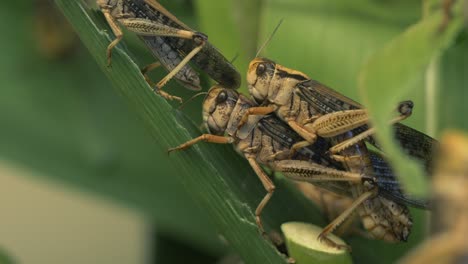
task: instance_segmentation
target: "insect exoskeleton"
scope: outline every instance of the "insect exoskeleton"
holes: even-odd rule
[[[147,66],[142,70],[148,82],[153,85],[150,79],[146,76],[146,72],[162,65],[170,72],[154,86],[155,91],[167,99],[176,99],[181,101],[180,97],[170,95],[161,89],[172,77],[185,87],[191,90],[200,90],[200,80],[196,68],[200,71],[205,73],[217,82],[227,88],[236,89],[240,86],[240,74],[230,62],[223,56],[219,50],[208,42],[208,38],[205,34],[193,30],[178,19],[155,0],[96,0],[116,38],[110,43],[107,49],[108,66],[112,65],[112,51],[121,40],[123,36],[122,26],[135,33],[141,38],[159,61]]]

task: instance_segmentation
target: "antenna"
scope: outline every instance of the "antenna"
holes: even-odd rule
[[[182,110],[185,105],[190,102],[197,97],[204,94],[206,95],[209,93],[207,92],[202,92],[198,93],[193,96],[186,101],[178,107],[178,110]]]
[[[263,44],[257,52],[255,57],[258,57],[261,52],[267,45],[271,40],[276,33],[279,28],[281,25],[284,19],[282,18],[277,25],[273,31],[268,38]]]
[[[233,58],[232,58],[230,62],[232,65],[239,56],[239,53],[237,52]]]

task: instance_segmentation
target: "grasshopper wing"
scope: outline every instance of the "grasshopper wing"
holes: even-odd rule
[[[337,111],[350,110],[363,108],[363,106],[349,98],[314,80],[307,80],[297,85],[297,92],[300,97],[322,114],[331,113]],[[424,164],[426,171],[430,174],[432,170],[432,155],[438,144],[436,140],[416,130],[402,124],[398,123],[394,125],[395,131],[395,138],[408,155],[415,158]],[[358,134],[368,129],[368,125],[364,125],[353,130],[353,134]],[[381,148],[374,138],[372,136],[365,140],[381,150]]]
[[[423,209],[428,209],[429,205],[428,201],[422,199],[416,198],[406,194],[402,191],[401,187],[391,168],[387,162],[383,158],[380,154],[374,151],[369,150],[370,157],[377,182],[379,189],[379,193],[383,196],[398,203],[410,205],[410,206]]]
[[[261,131],[285,147],[290,148],[297,142],[303,141],[303,139],[283,121],[273,115],[270,115],[259,121],[259,127]],[[303,160],[339,170],[345,170],[341,164],[342,163],[337,162],[330,158],[326,153],[331,146],[329,142],[322,138],[317,138],[317,141],[312,145],[301,149],[291,158],[295,160]],[[321,188],[331,191],[339,195],[350,197],[352,197],[352,195],[349,184],[342,182],[326,182],[320,183],[318,182],[313,184]]]
[[[191,62],[200,70],[204,72],[220,84],[227,88],[236,89],[240,86],[241,78],[240,74],[232,64],[223,56],[219,50],[210,43],[207,40],[202,50],[195,55]],[[155,0],[139,0],[134,2],[146,3],[151,10],[148,13],[150,19],[155,20],[172,27],[193,31],[192,29],[179,20]],[[179,38],[163,37],[165,42],[169,44],[173,50],[177,50],[180,56],[184,57],[199,45],[192,41],[182,41]]]

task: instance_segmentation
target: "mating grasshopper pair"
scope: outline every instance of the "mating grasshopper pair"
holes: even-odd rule
[[[365,226],[370,232],[373,237],[392,242],[406,240],[412,225],[408,210],[405,206],[393,201],[404,199],[410,203],[422,207],[426,206],[416,200],[411,200],[403,195],[399,190],[398,183],[388,165],[378,153],[370,152],[364,158],[369,159],[369,166],[377,172],[369,176],[354,172],[345,167],[342,163],[334,159],[327,153],[332,146],[332,142],[323,138],[319,137],[315,143],[303,148],[293,151],[292,147],[304,139],[274,115],[256,116],[250,118],[239,126],[244,116],[258,105],[234,91],[215,86],[209,92],[203,104],[203,120],[210,134],[205,134],[168,151],[185,149],[201,141],[205,141],[213,143],[234,144],[235,149],[247,159],[268,192],[255,210],[256,220],[260,230],[264,233],[261,218],[261,212],[271,197],[275,189],[273,182],[262,169],[260,165],[267,166],[293,180],[310,182],[339,194],[354,198],[354,202],[344,213],[323,230],[320,239],[333,246],[340,247],[326,237],[364,201],[364,206],[358,207]],[[355,192],[359,192],[360,188],[374,190],[365,193],[356,198]],[[376,192],[380,189],[379,183],[383,189],[392,187],[393,192],[388,191]]]
[[[299,150],[305,146],[313,145],[319,136],[329,139],[332,146],[328,151],[333,159],[342,163],[348,171],[367,176],[377,175],[376,184],[356,184],[350,181],[350,189],[353,193],[355,202],[351,207],[324,229],[325,233],[330,232],[350,214],[353,208],[357,208],[363,222],[364,227],[375,237],[383,233],[375,230],[375,218],[380,218],[375,213],[377,208],[381,209],[380,217],[398,217],[403,210],[403,204],[408,204],[418,207],[427,208],[427,203],[407,196],[402,193],[397,182],[393,180],[387,182],[382,175],[382,168],[388,171],[384,173],[393,176],[386,163],[380,158],[381,167],[372,166],[377,162],[375,155],[370,155],[363,140],[367,139],[371,143],[378,146],[372,136],[375,130],[367,126],[369,121],[367,113],[360,105],[312,79],[301,72],[289,69],[266,59],[256,58],[250,64],[247,77],[250,93],[260,106],[251,108],[246,115],[242,118],[241,123],[248,119],[248,115],[262,115],[274,112],[278,117],[282,119],[306,141],[298,142],[291,147],[292,152]],[[415,130],[400,124],[396,124],[396,135],[402,146],[413,156],[425,162],[426,167],[430,172],[432,152],[436,142],[429,137]],[[413,107],[412,102],[407,101],[400,104],[398,108],[400,115],[389,123],[395,124],[410,115]],[[406,227],[406,234],[400,233],[401,237],[379,237],[388,241],[395,241],[406,240],[411,226],[411,219],[402,219],[401,225]],[[391,197],[390,201],[382,201],[378,203],[369,198],[377,195]],[[304,175],[316,173],[300,167],[299,171]],[[388,225],[384,224],[378,228],[389,229]],[[360,203],[364,205],[359,207]]]
[[[185,87],[192,90],[200,90],[200,80],[196,71],[187,63],[191,62],[197,67],[223,86],[232,89],[237,89],[240,85],[240,75],[231,63],[212,45],[207,41],[207,36],[202,33],[193,30],[180,21],[155,0],[97,0],[97,3],[116,37],[108,46],[107,51],[108,65],[111,65],[112,51],[124,36],[119,24],[131,31],[137,33],[149,48],[153,54],[160,61],[146,67],[143,71],[147,80],[146,72],[162,64],[170,73],[155,85],[155,91],[168,99],[175,99],[181,101],[179,97],[171,95],[161,90],[168,81],[174,78]]]
[[[368,150],[363,141],[365,139],[378,146],[372,138],[373,129],[367,127],[368,121],[367,112],[358,104],[311,79],[303,73],[291,70],[264,59],[256,59],[251,62],[248,73],[249,89],[257,104],[234,92],[217,87],[211,90],[203,106],[204,120],[210,134],[205,134],[169,151],[184,149],[200,141],[234,144],[236,150],[246,158],[259,177],[268,193],[259,204],[255,212],[258,226],[262,232],[261,212],[271,197],[275,188],[273,183],[259,166],[262,164],[282,173],[290,179],[310,182],[339,194],[354,198],[353,204],[326,227],[319,238],[335,246],[327,236],[355,210],[359,212],[364,226],[374,238],[393,242],[406,240],[411,230],[412,221],[406,204],[422,208],[428,208],[426,202],[404,195],[392,171],[381,155]],[[396,124],[396,134],[403,147],[416,157],[425,161],[426,167],[430,169],[431,153],[436,141],[421,133],[400,124]],[[411,102],[402,102],[398,108],[400,115],[392,123],[402,120],[410,114],[413,106]],[[416,151],[412,144],[418,144],[420,148]],[[275,111],[276,116],[267,115]]]
[[[174,149],[183,149],[200,141],[219,143],[234,143],[237,150],[245,156],[268,192],[256,209],[257,224],[262,231],[261,213],[274,191],[274,184],[263,171],[260,164],[266,165],[292,179],[312,182],[333,191],[353,198],[355,202],[322,231],[321,239],[334,244],[326,237],[357,208],[365,227],[374,237],[388,241],[403,241],[409,235],[412,223],[406,203],[425,208],[425,203],[404,195],[388,165],[380,155],[368,151],[362,140],[366,139],[375,144],[372,138],[373,129],[367,127],[368,119],[367,113],[360,105],[312,80],[302,73],[282,67],[268,60],[256,59],[251,63],[248,74],[249,89],[257,104],[227,88],[237,88],[240,83],[239,73],[207,40],[206,36],[187,27],[154,0],[96,0],[117,38],[107,48],[107,55],[110,65],[112,50],[123,37],[119,24],[138,34],[150,48],[153,53],[170,72],[156,86],[157,91],[166,98],[178,99],[160,90],[173,77],[186,87],[195,90],[200,89],[198,76],[187,63],[191,61],[218,82],[220,87],[211,90],[204,104],[204,120],[211,134],[205,134]],[[433,140],[397,123],[397,136],[404,146],[411,143],[408,137],[419,140],[424,146],[416,151],[411,147],[406,147],[422,160],[429,160]],[[400,105],[400,115],[390,122],[393,124],[405,118],[411,113],[412,105],[408,102]],[[274,112],[279,117],[263,116]],[[278,117],[287,122],[282,123]]]

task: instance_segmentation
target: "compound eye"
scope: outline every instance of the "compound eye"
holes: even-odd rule
[[[219,104],[224,103],[228,98],[228,96],[226,92],[225,91],[221,91],[223,92],[220,92],[216,98],[216,103]]]
[[[264,63],[260,63],[260,65],[259,63],[256,70],[256,74],[259,75],[263,75],[266,71],[266,67]]]

